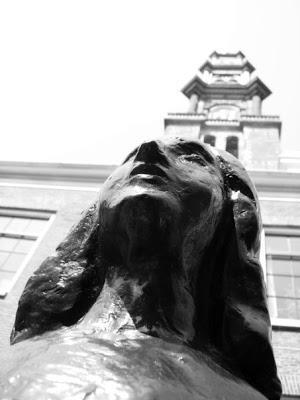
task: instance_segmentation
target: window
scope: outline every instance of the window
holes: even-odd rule
[[[49,213],[40,212],[32,210],[27,210],[4,208],[0,208],[0,297],[4,297],[8,292],[14,283],[26,262],[37,240],[43,233],[50,217]]]
[[[204,143],[206,143],[212,146],[215,146],[216,139],[215,136],[211,135],[205,135],[204,138]]]
[[[228,136],[226,142],[226,151],[230,153],[237,158],[238,158],[238,137],[234,136]]]
[[[299,320],[300,323],[300,234],[297,230],[289,229],[283,230],[277,229],[272,229],[266,236],[267,282],[267,286],[269,309],[272,318]]]

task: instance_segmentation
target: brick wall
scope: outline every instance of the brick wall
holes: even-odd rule
[[[28,263],[25,269],[9,294],[4,299],[0,299],[0,360],[1,364],[0,373],[0,383],[1,381],[1,374],[10,368],[9,347],[9,337],[14,321],[18,300],[28,279],[32,273],[41,263],[45,258],[53,253],[56,247],[64,238],[70,229],[80,217],[81,212],[85,210],[98,196],[96,191],[62,190],[53,188],[47,189],[0,186],[0,191],[1,207],[17,207],[50,210],[56,211],[55,218],[37,249]]]

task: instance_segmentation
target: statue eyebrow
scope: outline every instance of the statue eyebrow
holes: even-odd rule
[[[138,147],[136,148],[131,152],[130,152],[122,163],[122,164],[126,163],[129,159],[137,153]]]
[[[194,142],[179,142],[178,145],[183,151],[190,153],[196,152],[203,156],[205,160],[211,163],[213,163],[214,160],[212,156],[200,143]]]

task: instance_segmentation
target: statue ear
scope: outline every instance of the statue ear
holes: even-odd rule
[[[271,328],[267,305],[266,292],[262,269],[259,260],[259,239],[261,224],[257,200],[255,190],[246,172],[238,161],[226,155],[222,157],[221,164],[229,205],[228,209],[229,215],[229,228],[224,246],[223,285],[222,295],[223,301],[222,333],[219,339],[222,350],[232,361],[237,370],[241,372],[246,380],[269,399],[279,399],[281,394],[281,385],[277,375],[277,371],[272,348],[270,341],[271,335]]]
[[[11,336],[12,344],[33,336],[58,327],[62,325],[70,325],[75,323],[81,316],[85,314],[96,299],[102,287],[105,273],[99,268],[100,260],[98,241],[98,207],[95,203],[85,213],[78,224],[73,228],[66,238],[58,247],[55,255],[47,258],[28,280],[19,302],[14,326]]]

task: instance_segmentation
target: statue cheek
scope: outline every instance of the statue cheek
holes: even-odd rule
[[[208,209],[209,209],[212,201],[212,190],[209,186],[199,185],[195,185],[188,190],[185,194],[184,199],[184,208],[185,212],[184,215],[185,219],[194,222],[199,221],[199,217],[201,219],[202,214]]]

